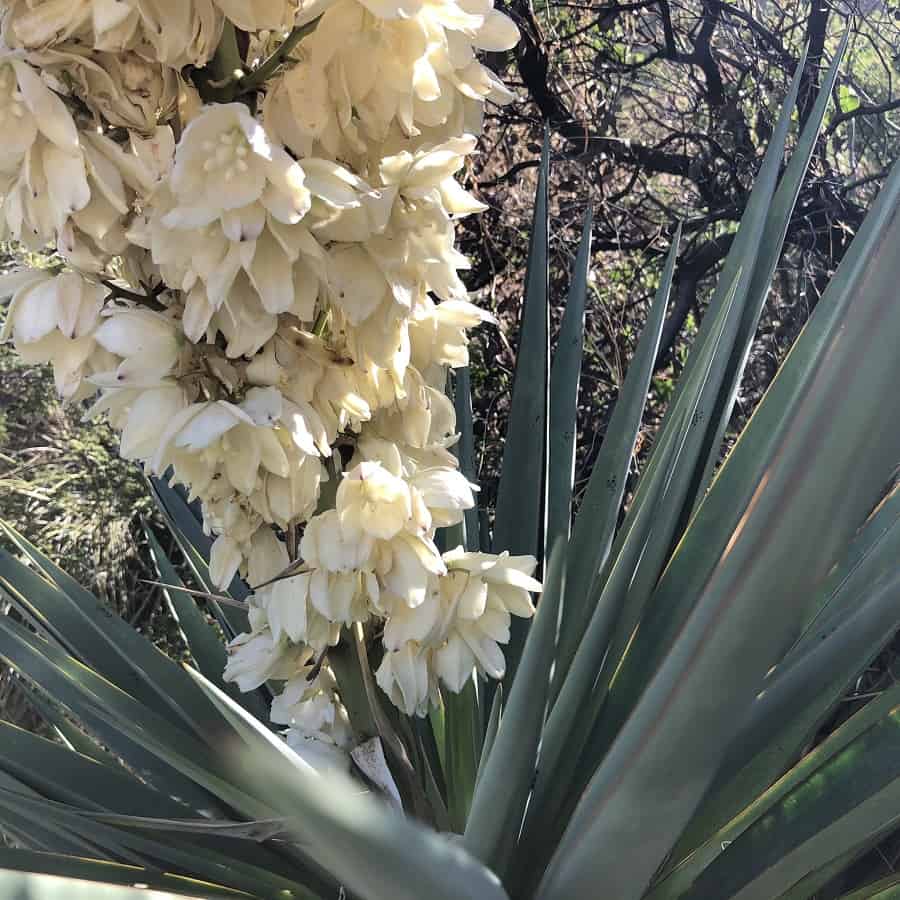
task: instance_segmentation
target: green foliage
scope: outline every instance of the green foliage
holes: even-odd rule
[[[119,458],[116,442],[107,427],[79,421],[80,409],[62,407],[56,399],[50,370],[23,366],[7,344],[0,347],[0,518],[27,532],[48,554],[65,561],[72,574],[105,597],[116,610],[132,619],[151,595],[137,580],[150,575],[136,549],[142,547],[140,519],[154,512],[139,471]]]
[[[900,454],[896,346],[900,345],[900,167],[896,168],[765,398],[723,463],[722,445],[748,352],[836,73],[838,62],[779,179],[792,116],[787,104],[724,269],[637,484],[628,483],[679,249],[673,246],[571,534],[572,454],[589,255],[586,228],[558,346],[549,354],[546,271],[548,146],[544,148],[517,372],[494,543],[543,555],[545,591],[501,690],[473,684],[415,723],[383,707],[371,691],[360,637],[346,633],[332,660],[358,732],[380,736],[410,816],[402,817],[355,784],[316,775],[263,723],[267,695],[231,696],[219,678],[222,646],[157,540],[151,540],[161,579],[199,672],[173,664],[10,528],[10,552],[0,553],[0,584],[14,613],[0,621],[0,656],[46,697],[46,717],[59,742],[0,725],[0,820],[23,848],[0,854],[0,867],[220,897],[333,898],[343,891],[374,900],[427,897],[502,900],[733,898],[808,898],[896,827],[900,814],[900,688],[891,688],[819,739],[846,691],[899,626],[900,492],[889,490]],[[201,591],[208,591],[208,541],[181,495],[158,482],[155,496]],[[462,468],[472,471],[474,440],[467,371],[455,379]],[[225,636],[242,630],[244,588],[236,581],[230,593],[205,600]],[[463,530],[469,548],[488,541],[486,519],[470,515]],[[849,896],[894,896],[896,878]]]

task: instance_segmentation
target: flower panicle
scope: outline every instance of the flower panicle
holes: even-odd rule
[[[507,103],[514,97],[476,54],[513,47],[517,28],[487,0],[178,0],[76,1],[10,0],[0,20],[0,119],[6,135],[0,154],[0,235],[39,251],[51,246],[63,265],[15,272],[0,279],[0,293],[11,298],[2,331],[28,363],[52,363],[58,393],[69,402],[92,400],[88,415],[105,417],[120,434],[120,454],[183,486],[201,504],[204,529],[214,538],[209,569],[218,588],[240,575],[256,588],[250,598],[250,631],[231,642],[225,677],[247,691],[273,679],[285,684],[271,711],[293,746],[323,766],[344,765],[353,736],[327,656],[346,626],[364,625],[377,642],[375,682],[408,715],[423,715],[443,690],[459,691],[472,676],[502,677],[511,616],[531,616],[535,559],[437,550],[436,531],[461,522],[478,490],[459,471],[452,449],[457,436],[454,409],[444,392],[448,370],[468,365],[468,330],[492,318],[471,302],[459,273],[469,265],[455,245],[455,220],[485,208],[456,178],[476,146],[484,102]],[[214,80],[227,49],[234,77]]]

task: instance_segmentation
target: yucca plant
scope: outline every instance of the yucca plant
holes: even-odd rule
[[[553,900],[565,898],[810,898],[898,825],[900,818],[900,687],[887,690],[818,742],[819,733],[853,682],[900,626],[900,492],[889,490],[900,454],[897,348],[900,344],[900,168],[895,168],[835,276],[757,410],[724,462],[719,459],[742,372],[837,71],[839,52],[785,170],[779,175],[799,82],[795,79],[741,225],[641,477],[620,516],[676,263],[677,235],[582,502],[571,527],[575,419],[590,243],[588,215],[555,354],[549,355],[547,144],[541,166],[514,391],[493,531],[475,509],[443,542],[532,554],[543,560],[545,589],[532,624],[512,637],[505,680],[495,691],[473,681],[422,720],[396,711],[375,690],[365,634],[347,631],[329,657],[356,733],[368,749],[355,758],[361,780],[314,774],[267,725],[268,688],[241,695],[221,679],[227,639],[245,630],[244,585],[235,580],[229,596],[215,590],[207,565],[210,546],[189,504],[162,481],[154,489],[197,585],[188,590],[152,535],[161,583],[193,656],[194,668],[179,668],[10,528],[10,551],[0,553],[0,586],[16,615],[0,619],[0,656],[18,671],[58,742],[0,724],[0,821],[17,846],[0,851],[0,867],[37,876],[6,874],[12,892],[25,883],[34,896],[79,896],[51,875],[202,897]],[[472,474],[472,423],[465,369],[454,378],[461,466]],[[900,878],[889,878],[845,896],[895,897]],[[195,602],[202,593],[219,622],[214,628]]]

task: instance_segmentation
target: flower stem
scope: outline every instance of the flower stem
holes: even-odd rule
[[[243,61],[237,41],[237,32],[233,23],[226,20],[220,42],[207,70],[200,69],[195,78],[196,84],[203,100],[207,102],[228,102],[234,98],[235,88],[243,76]]]
[[[273,75],[303,38],[314,31],[317,26],[320,16],[301,26],[294,28],[272,54],[263,61],[258,67],[248,74],[242,76],[239,80],[239,92],[244,93],[255,90]]]

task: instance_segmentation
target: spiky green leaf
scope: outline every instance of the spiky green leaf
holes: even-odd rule
[[[545,133],[527,266],[525,294],[510,411],[505,440],[502,467],[498,489],[493,544],[494,550],[540,557],[543,546],[547,505],[549,354],[548,251],[549,229],[548,191],[549,169],[549,128]],[[516,617],[511,624],[511,637],[506,649],[506,673],[503,683],[508,687],[512,684],[524,643],[528,623]]]

